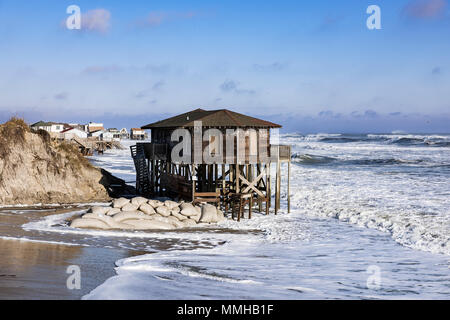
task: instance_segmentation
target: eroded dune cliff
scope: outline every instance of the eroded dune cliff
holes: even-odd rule
[[[119,180],[108,173],[91,165],[87,159],[83,157],[76,147],[66,142],[52,141],[47,132],[41,130],[37,132],[32,131],[23,120],[14,118],[4,124],[0,125],[0,205],[50,203],[68,203],[110,200],[108,192],[112,180]]]

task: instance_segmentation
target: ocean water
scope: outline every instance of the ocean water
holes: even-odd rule
[[[104,246],[146,251],[150,253],[117,261],[116,274],[84,297],[86,299],[352,299],[450,299],[450,135],[332,135],[328,134],[310,135],[288,134],[281,137],[281,143],[293,145],[293,156],[291,168],[291,214],[286,213],[286,195],[285,180],[282,181],[282,211],[277,215],[265,216],[256,212],[252,220],[226,221],[217,226],[209,226],[173,232],[133,232],[78,230],[67,226],[66,219],[80,213],[81,208],[27,223],[22,227],[27,231],[53,241],[75,242],[87,246]],[[93,162],[133,184],[135,179],[133,163],[128,148],[92,157]]]
[[[219,226],[231,230],[239,230],[243,233],[203,233],[209,242],[222,244],[211,248],[184,248],[180,250],[160,250],[154,253],[117,261],[116,275],[87,295],[86,299],[114,298],[119,299],[320,299],[338,298],[347,299],[450,299],[450,135],[404,135],[400,134],[362,135],[321,134],[315,135],[288,134],[282,136],[281,142],[293,146],[291,189],[291,214],[286,213],[286,187],[282,188],[282,212],[276,216],[256,215],[253,219],[240,222],[226,221]],[[190,238],[193,234],[185,233],[177,236]],[[200,230],[195,237],[203,235]]]

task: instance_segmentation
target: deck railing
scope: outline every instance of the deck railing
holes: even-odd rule
[[[143,150],[144,154],[147,159],[156,160],[171,161],[170,153],[171,151],[168,144],[161,144],[145,142],[146,143],[137,143]],[[278,160],[283,162],[285,161],[289,161],[291,157],[291,145],[271,145],[268,149],[268,155],[270,158],[269,162],[276,162]],[[246,150],[245,163],[249,162],[252,157],[248,154],[249,150]],[[268,162],[261,159],[259,159],[258,155],[253,155],[254,159],[258,160],[262,163]],[[194,156],[192,156],[192,160],[194,160]]]

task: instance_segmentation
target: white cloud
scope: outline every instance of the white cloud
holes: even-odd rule
[[[89,66],[84,69],[82,73],[85,74],[103,74],[117,72],[122,71],[122,68],[116,65],[92,65],[94,66]]]
[[[138,25],[144,27],[155,27],[160,25],[166,22],[180,20],[184,20],[191,19],[199,15],[197,12],[192,11],[180,12],[158,11],[153,11],[148,14],[146,18],[138,22]]]
[[[430,19],[438,17],[443,15],[447,6],[447,0],[412,0],[405,6],[404,11],[408,17],[418,19]]]
[[[105,33],[109,30],[110,26],[111,14],[108,10],[100,8],[101,9],[96,9],[85,12],[87,13],[82,13],[81,18],[81,24],[82,30],[94,32]]]
[[[245,94],[247,94],[252,95],[256,93],[255,90],[245,89],[241,89],[240,87],[240,83],[233,80],[227,80],[224,82],[219,86],[220,90],[226,93]]]

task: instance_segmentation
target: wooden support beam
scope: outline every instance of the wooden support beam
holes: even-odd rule
[[[240,166],[238,163],[236,166],[235,186],[236,193],[240,193],[240,181],[239,177],[241,176],[240,170]]]
[[[155,164],[155,160],[151,160],[151,185],[152,193],[155,194],[156,192],[156,176],[155,169],[156,165]]]
[[[196,200],[195,199],[196,185],[196,181],[194,180],[197,173],[196,170],[196,165],[192,164],[192,172],[191,170],[192,176],[192,201]]]
[[[276,185],[275,204],[275,214],[277,214],[279,209],[280,209],[280,204],[281,186],[281,163],[278,158],[277,164],[276,175]]]
[[[268,199],[268,208],[272,207],[271,206],[271,168],[271,164],[270,162],[266,164],[266,195]],[[267,210],[267,214],[269,214],[269,210]]]
[[[212,191],[214,187],[214,183],[213,178],[214,174],[213,172],[214,166],[210,164],[208,166],[207,164],[208,170],[208,182],[207,191]]]
[[[226,196],[225,195],[226,186],[225,165],[226,164],[222,164],[221,168],[221,172],[222,178],[221,176],[222,184],[222,195]]]
[[[287,181],[288,179],[287,184],[287,193],[288,209],[288,213],[290,213],[290,171],[291,167],[290,166],[291,162],[289,159],[288,164],[288,172]]]
[[[218,165],[216,164],[214,164],[214,192],[218,187],[218,176],[219,178],[218,169]]]
[[[243,193],[246,193],[252,190],[262,197],[264,197],[264,194],[258,189],[255,186],[260,179],[264,176],[264,172],[262,172],[256,179],[251,182],[242,176],[239,177],[240,181],[241,179],[243,183],[243,185],[246,185],[245,190],[244,188]]]

